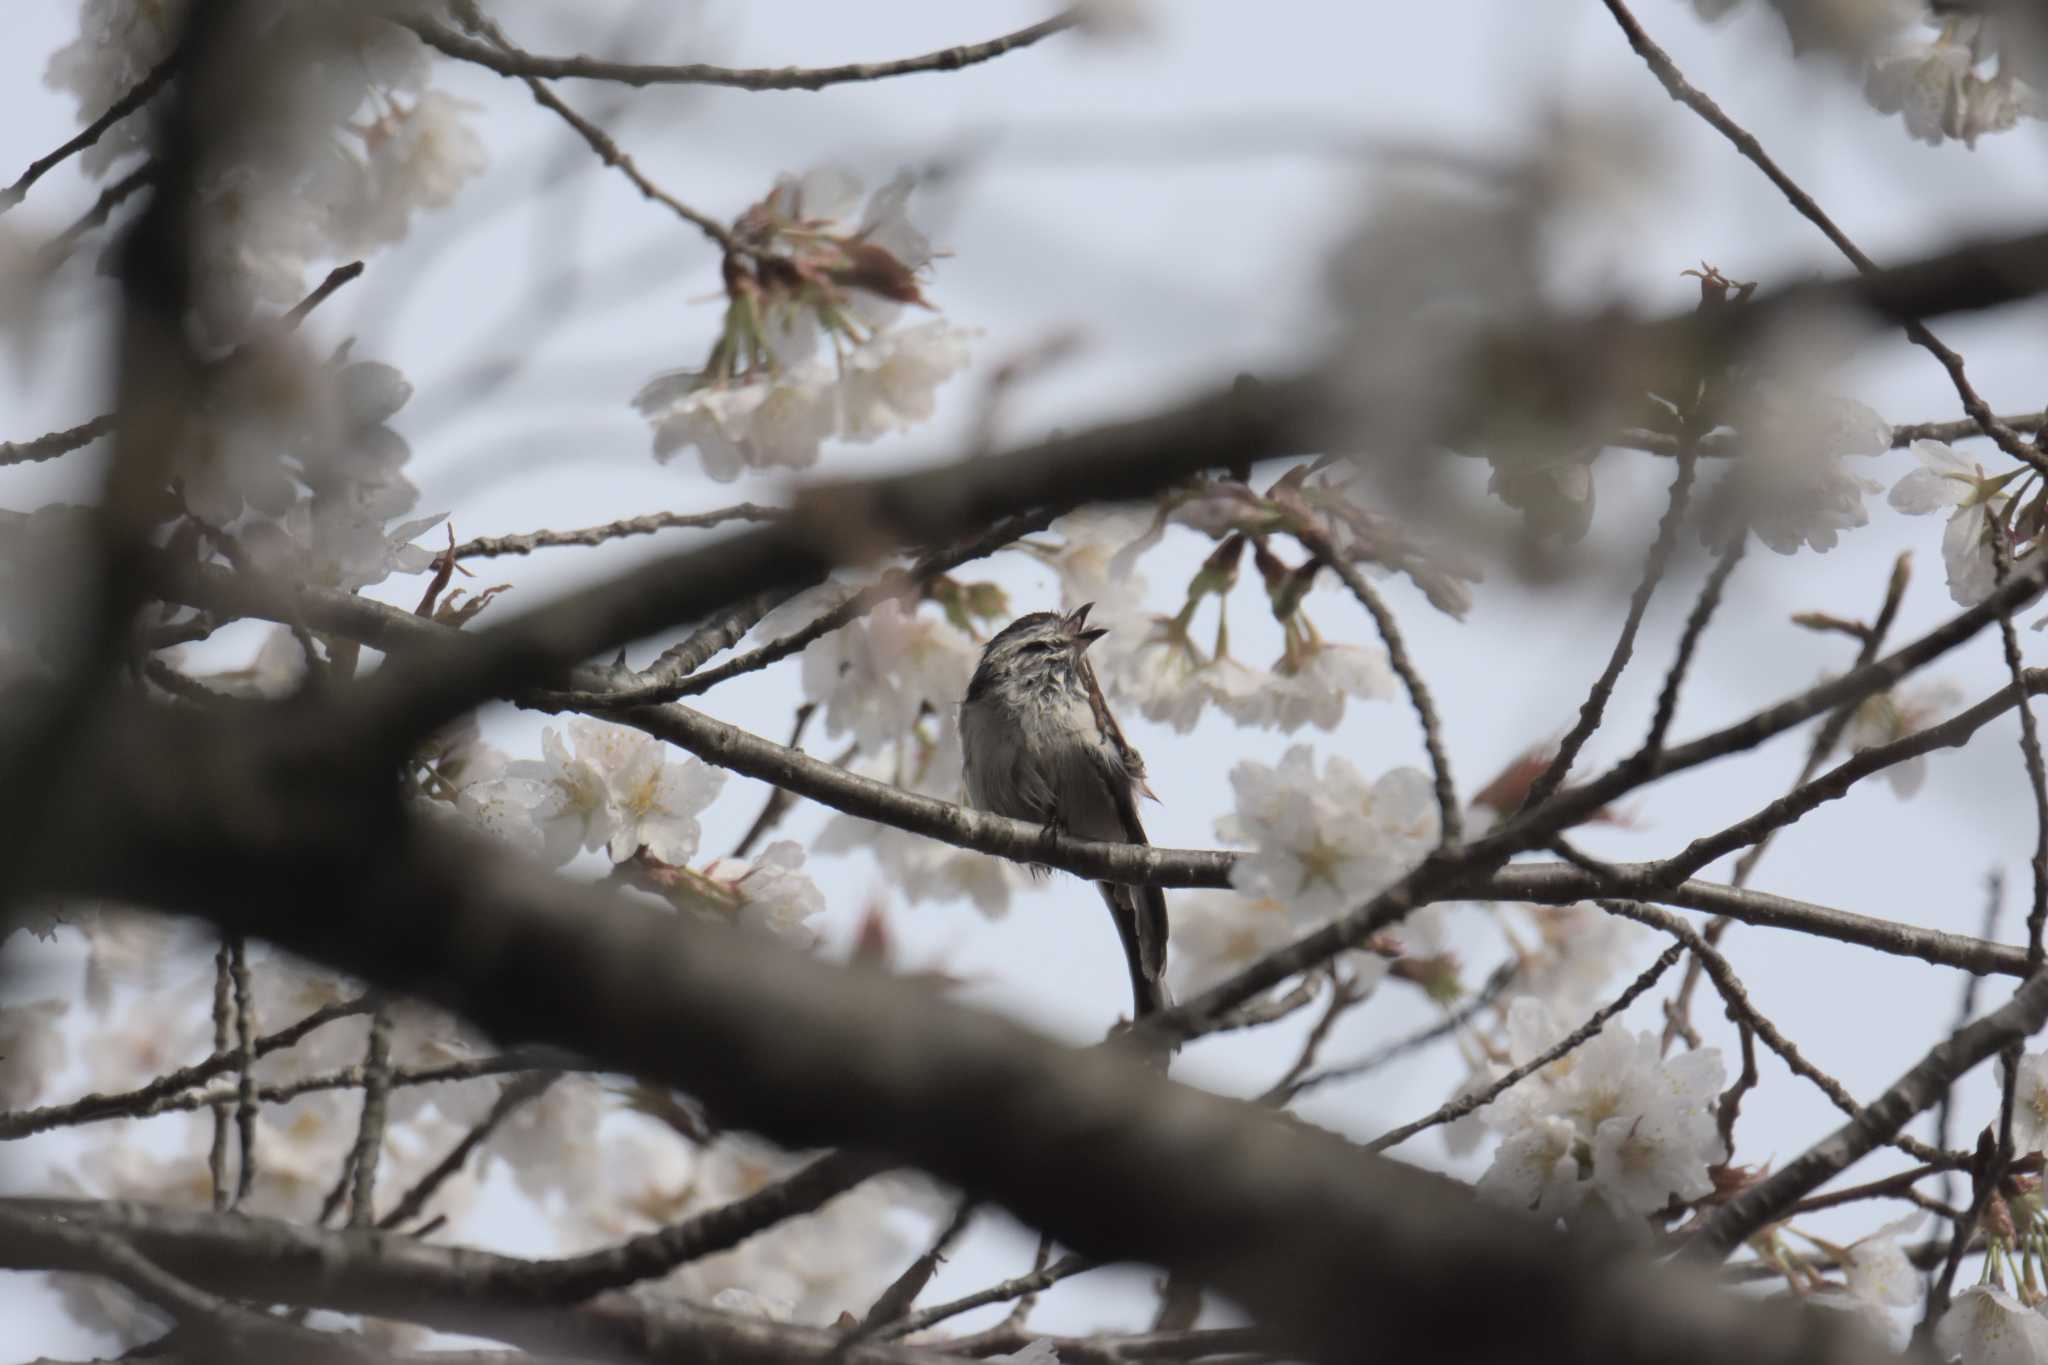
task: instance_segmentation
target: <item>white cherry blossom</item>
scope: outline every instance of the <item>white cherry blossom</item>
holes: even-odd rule
[[[696,374],[676,372],[658,376],[641,389],[633,403],[655,428],[654,454],[664,463],[681,449],[697,448],[706,475],[729,483],[748,469],[808,468],[817,462],[823,442],[837,431],[838,409],[831,371],[813,362],[775,375],[746,381],[708,379]]]
[[[1844,1249],[1842,1272],[1850,1295],[1875,1309],[1908,1308],[1921,1302],[1921,1276],[1898,1239],[1916,1231],[1927,1218],[1925,1211],[1915,1211],[1861,1238]]]
[[[933,320],[914,327],[877,333],[841,358],[837,434],[847,441],[869,442],[894,432],[907,431],[932,418],[938,387],[967,366],[970,332]]]
[[[1581,902],[1566,906],[1520,906],[1537,931],[1535,942],[1524,947],[1514,979],[1516,992],[1541,998],[1556,1012],[1566,1017],[1589,1015],[1600,1002],[1603,988],[1652,934],[1644,926],[1604,911],[1589,903]]]
[[[1587,1194],[1596,1194],[1618,1214],[1652,1214],[1673,1199],[1687,1202],[1712,1192],[1708,1167],[1727,1158],[1712,1112],[1725,1075],[1719,1050],[1706,1047],[1664,1059],[1657,1036],[1609,1026],[1573,1051],[1520,1082],[1483,1110],[1488,1125],[1505,1136],[1494,1164],[1505,1169],[1482,1180],[1481,1189],[1526,1207],[1564,1212]],[[1536,996],[1518,996],[1508,1007],[1510,1056],[1518,1067],[1536,1059],[1571,1027]],[[1585,1190],[1553,1188],[1565,1181],[1585,1183]]]
[[[1523,1209],[1546,1218],[1570,1215],[1583,1202],[1588,1188],[1583,1176],[1581,1155],[1582,1135],[1569,1120],[1555,1115],[1535,1116],[1508,1133],[1476,1187],[1482,1196],[1509,1207]]]
[[[2048,1360],[2048,1319],[2003,1289],[1984,1282],[1958,1292],[1933,1331],[1934,1347],[1943,1360],[1959,1358],[1967,1365],[2041,1365]]]
[[[489,162],[483,146],[467,119],[481,107],[430,89],[407,105],[393,100],[387,113],[363,131],[363,170],[358,191],[343,203],[336,232],[340,249],[365,251],[403,241],[415,213],[448,206],[468,181],[482,174]]]
[[[1374,647],[1339,644],[1317,639],[1303,645],[1295,659],[1283,659],[1266,683],[1273,696],[1273,726],[1288,733],[1308,724],[1329,732],[1341,722],[1349,699],[1384,700],[1397,695],[1397,683],[1384,651]]]
[[[2022,1153],[2048,1151],[2048,1051],[2024,1054],[2016,1071],[2013,1130],[2015,1148]]]
[[[1218,890],[1176,894],[1170,908],[1171,942],[1167,960],[1171,993],[1179,999],[1200,992],[1291,940],[1297,931],[1285,905],[1270,898],[1256,899]]]
[[[1908,135],[1934,146],[1949,138],[1973,147],[1980,135],[2012,129],[2021,117],[2040,118],[2048,111],[2039,94],[2017,75],[2031,54],[2025,50],[2014,51],[2009,36],[2026,26],[1992,16],[1973,15],[1959,18],[1925,15],[1926,23],[1939,23],[1939,33],[1873,61],[1865,85],[1866,98],[1882,114],[1900,114]],[[1979,71],[1985,63],[1995,64],[1989,75]]]
[[[1983,601],[1998,586],[1992,539],[1992,517],[2003,517],[2011,498],[2004,490],[2013,475],[1987,476],[1982,468],[1943,442],[1925,439],[1912,442],[1911,450],[1922,466],[1902,477],[1889,494],[1893,508],[1908,515],[1922,515],[1946,509],[1951,512],[1943,536],[1943,557],[1952,598],[1960,605],[1971,606]]]
[[[1252,846],[1232,869],[1232,885],[1245,895],[1277,899],[1298,915],[1327,916],[1352,908],[1392,883],[1423,857],[1435,836],[1437,813],[1428,779],[1413,769],[1399,768],[1370,783],[1345,758],[1331,758],[1319,775],[1309,746],[1295,745],[1286,752],[1277,768],[1250,761],[1239,764],[1230,775],[1236,799],[1235,813],[1218,822],[1219,837]]]
[[[699,835],[697,816],[717,798],[725,773],[693,758],[675,764],[660,741],[633,729],[579,717],[568,722],[568,741],[552,726],[542,732],[543,761],[524,760],[506,764],[502,775],[465,789],[462,800],[474,817],[531,846],[520,811],[528,811],[539,834],[539,855],[558,866],[581,852],[603,848],[615,862],[625,861],[643,847],[665,863],[684,864],[695,854]]]
[[[939,716],[943,735],[951,732],[954,713],[972,677],[980,651],[972,639],[935,612],[919,610],[917,604],[889,600],[863,616],[809,644],[802,657],[802,678],[806,698],[822,706],[827,730],[833,735],[850,734],[867,754],[883,753],[928,713]],[[772,640],[808,624],[841,598],[838,590],[828,589],[800,596],[764,619],[757,632]]]

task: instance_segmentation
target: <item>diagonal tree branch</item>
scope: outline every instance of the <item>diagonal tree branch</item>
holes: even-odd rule
[[[2032,976],[2004,1006],[1944,1040],[1853,1119],[1764,1180],[1734,1197],[1708,1218],[1689,1239],[1684,1254],[1695,1261],[1718,1261],[1801,1199],[1898,1134],[1914,1116],[1939,1102],[1955,1080],[1994,1054],[2023,1041],[2048,1022],[2048,972]]]

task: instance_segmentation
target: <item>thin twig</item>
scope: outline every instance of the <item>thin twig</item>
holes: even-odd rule
[[[1481,989],[1442,1020],[1403,1038],[1387,1044],[1361,1059],[1302,1076],[1294,1084],[1289,1098],[1316,1087],[1366,1074],[1454,1033],[1500,999],[1515,977],[1519,965],[1510,961],[1495,970]]]
[[[1079,18],[1072,9],[998,38],[890,61],[822,67],[730,68],[699,63],[662,65],[608,61],[585,56],[548,57],[516,49],[493,32],[494,46],[476,42],[426,19],[413,19],[406,22],[424,41],[446,55],[480,65],[505,76],[547,79],[590,79],[639,87],[664,84],[710,85],[751,90],[816,90],[843,83],[874,81],[921,73],[948,72],[995,59],[1072,27]]]
[[[1986,897],[1980,937],[1988,941],[1995,940],[2004,900],[2004,872],[1995,865],[1986,875]],[[1951,1032],[1958,1032],[1974,1017],[1983,980],[1981,974],[1971,973],[1964,977],[1957,1014]],[[1936,1112],[1934,1143],[1939,1149],[1950,1146],[1954,1096],[1952,1087],[1942,1098]],[[1944,1170],[1941,1185],[1941,1197],[1944,1202],[1953,1202],[1953,1173]]]
[[[1550,764],[1531,784],[1520,810],[1532,812],[1546,802],[1568,777],[1576,757],[1604,718],[1605,708],[1622,673],[1632,657],[1635,640],[1650,601],[1672,557],[1689,502],[1697,463],[1696,442],[1683,439],[1678,447],[1677,464],[1664,513],[1649,552],[1643,575],[1632,593],[1621,631],[1608,661],[1581,706],[1577,720],[1561,742]]]
[[[1300,1083],[1314,1065],[1333,1028],[1342,1015],[1366,997],[1353,982],[1346,980],[1333,967],[1328,974],[1331,984],[1331,995],[1324,1011],[1308,1032],[1295,1058],[1283,1075],[1259,1097],[1259,1103],[1277,1107],[1286,1104],[1301,1088]]]
[[[596,526],[567,531],[542,530],[523,534],[476,538],[457,545],[449,554],[456,560],[527,554],[543,548],[578,546],[589,547],[632,536],[649,535],[665,529],[707,528],[733,521],[771,522],[787,515],[782,509],[748,502],[713,511],[698,513],[664,512],[624,518]]]
[[[227,1178],[227,1161],[230,1126],[231,1104],[224,1102],[214,1106],[209,1155],[212,1205],[217,1212],[231,1207],[232,1188]],[[232,983],[228,939],[224,936],[217,947],[212,1012],[214,1050],[217,1055],[228,1049],[232,1032]]]
[[[648,682],[620,690],[616,695],[565,695],[559,699],[566,705],[636,706],[662,703],[702,693],[722,682],[760,669],[798,653],[820,638],[870,613],[886,601],[898,599],[933,578],[1001,550],[1023,537],[1043,530],[1070,508],[1064,504],[1006,517],[977,536],[925,555],[901,573],[886,573],[880,581],[854,593],[801,628],[736,657],[717,668],[680,670],[666,654],[648,673]]]
[[[1710,571],[1684,627],[1675,657],[1659,695],[1651,727],[1642,747],[1645,752],[1653,754],[1661,750],[1675,714],[1679,694],[1704,631],[1720,604],[1727,582],[1742,558],[1748,542],[1747,534],[1737,534]]]
[[[30,441],[0,443],[0,466],[49,460],[81,448],[114,430],[115,420],[113,414],[102,414],[79,426],[48,434]]]
[[[1677,962],[1685,946],[1674,942],[1614,1000],[1594,1012],[1579,1028],[1528,1062],[1512,1070],[1481,1091],[1455,1099],[1422,1118],[1388,1132],[1366,1144],[1366,1150],[1376,1153],[1386,1151],[1427,1129],[1456,1120],[1492,1102],[1511,1087],[1583,1045],[1650,988]]]
[[[155,182],[159,169],[154,160],[143,164],[101,192],[91,207],[61,233],[41,249],[40,256],[45,267],[60,262],[67,257],[72,247],[86,232],[105,223],[114,209],[144,187]]]
[[[956,1201],[952,1214],[942,1226],[924,1253],[914,1260],[878,1297],[856,1327],[849,1329],[842,1340],[842,1348],[848,1348],[872,1337],[891,1324],[902,1319],[931,1280],[946,1253],[966,1230],[979,1207],[973,1198],[963,1196]]]
[[[1876,620],[1857,635],[1859,646],[1854,668],[1863,668],[1875,658],[1898,615],[1911,577],[1911,553],[1903,552],[1895,558]],[[1853,716],[1857,704],[1845,702],[1830,713],[1816,734],[1793,787],[1795,791],[1809,782],[1833,751]],[[1690,1006],[1700,976],[1701,964],[1696,959],[1688,962],[1679,990],[1666,1008],[1667,1023],[1662,1046],[1668,1051],[1674,1039],[1688,1030]],[[1731,886],[1745,888],[1775,834],[1775,829],[1764,832],[1738,859],[1731,877]],[[1705,928],[1706,942],[1717,945],[1727,930],[1729,919],[1719,916]]]
[[[1921,1165],[1871,1182],[1800,1200],[1787,1211],[1788,1218],[1867,1199],[1899,1196],[1910,1190],[1912,1185],[1931,1175],[1940,1174],[1945,1180],[1953,1172],[1948,1168]]]
[[[542,1094],[562,1076],[560,1072],[542,1071],[519,1077],[507,1084],[485,1116],[470,1128],[440,1161],[414,1184],[391,1210],[378,1219],[377,1227],[388,1230],[399,1228],[422,1212],[433,1195],[467,1164],[468,1160],[513,1113]]]
[[[92,146],[117,123],[146,104],[163,86],[174,71],[179,54],[175,48],[98,118],[72,138],[51,152],[31,163],[12,185],[0,191],[0,215],[22,202],[33,184],[50,170],[72,156]]]
[[[364,262],[359,260],[334,267],[314,290],[284,313],[279,324],[287,330],[295,330],[309,314],[341,288],[361,275],[365,268]]]
[[[1403,683],[1416,714],[1431,767],[1443,845],[1456,846],[1463,838],[1462,806],[1458,800],[1442,735],[1442,723],[1430,691],[1408,652],[1399,625],[1389,607],[1356,566],[1338,554],[1327,536],[1305,518],[1295,518],[1290,526],[1296,538],[1318,561],[1333,570],[1373,619],[1387,651],[1390,664]]]
[[[1700,961],[1732,1017],[1752,1030],[1796,1074],[1811,1082],[1852,1122],[1863,1122],[1866,1116],[1864,1110],[1841,1082],[1806,1058],[1800,1049],[1750,1000],[1746,989],[1727,958],[1682,919],[1666,911],[1634,901],[1604,898],[1595,901],[1604,911],[1647,925],[1673,936]],[[1953,1169],[1967,1163],[1968,1155],[1941,1150],[1902,1134],[1881,1139],[1927,1164]]]
[[[900,1338],[979,1307],[1036,1294],[1063,1280],[1099,1267],[1103,1262],[1077,1254],[1070,1254],[1051,1264],[960,1298],[908,1314],[881,1332],[885,1339]]]
[[[1895,1140],[1903,1126],[1924,1109],[1933,1105],[1956,1079],[1993,1054],[2033,1034],[2048,1017],[2048,972],[2031,977],[2005,1006],[1937,1044],[1880,1097],[1862,1108],[1862,1113],[1767,1178],[1734,1196],[1692,1234],[1684,1253],[1699,1260],[1718,1261],[1760,1229],[1783,1215],[1783,1211],[1883,1143]]]
[[[236,1116],[240,1150],[240,1160],[236,1185],[236,1203],[246,1198],[254,1183],[257,1158],[257,1110],[255,1072],[255,1003],[244,938],[234,934],[229,940],[230,968],[233,980],[236,1030]]]
[[[390,1044],[393,1021],[391,1009],[387,1001],[372,1014],[364,1064],[365,1081],[358,1135],[348,1163],[352,1178],[348,1226],[365,1228],[374,1222],[374,1197],[376,1176],[385,1133],[391,1075]]]
[[[522,79],[536,103],[560,116],[587,144],[604,164],[621,172],[648,200],[661,204],[706,235],[728,256],[742,253],[741,245],[725,224],[684,204],[654,183],[604,130],[572,108],[538,77],[526,74]],[[462,44],[466,53],[501,56],[514,50],[500,28],[483,13],[476,0],[458,0],[450,7],[466,28],[489,39],[489,44],[466,41],[437,25],[426,24],[415,30],[434,43],[431,33]]]
[[[1998,619],[2004,658],[2015,687],[2021,694],[2018,703],[2020,745],[2036,816],[2036,835],[2031,865],[2033,895],[2027,919],[2029,971],[2037,973],[2048,960],[2043,941],[2044,925],[2048,925],[2048,766],[2044,761],[2038,726],[2027,690],[2027,676],[2012,618],[2010,606],[2001,611]],[[1990,540],[1996,582],[2002,585],[2011,572],[2010,550],[2004,525],[1994,516]]]
[[[1880,269],[1765,151],[1760,142],[1685,78],[1670,56],[1649,37],[1622,0],[1603,0],[1631,45],[1672,98],[1684,104],[1717,131],[1764,174],[1796,210],[1823,233],[1863,276],[1876,275]],[[2048,472],[2048,457],[2033,449],[2018,433],[2001,423],[1967,378],[1961,356],[1942,342],[1919,320],[1906,321],[1905,335],[1935,356],[1947,372],[1964,408],[1984,434],[1994,440],[2005,453],[2037,470]]]
[[[12,1140],[59,1128],[116,1118],[135,1117],[161,1111],[153,1107],[160,1101],[238,1067],[243,1056],[240,1045],[219,1049],[204,1061],[161,1076],[137,1090],[112,1094],[90,1094],[77,1100],[44,1108],[0,1113],[0,1141]],[[254,1051],[257,1058],[294,1045],[312,1031],[328,1023],[368,1012],[371,1005],[362,997],[325,1006],[284,1029],[256,1040]]]

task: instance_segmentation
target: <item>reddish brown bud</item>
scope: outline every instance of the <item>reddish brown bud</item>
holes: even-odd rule
[[[864,241],[849,239],[839,243],[841,260],[827,272],[832,282],[843,287],[860,289],[896,302],[932,308],[921,293],[912,270],[887,249]]]

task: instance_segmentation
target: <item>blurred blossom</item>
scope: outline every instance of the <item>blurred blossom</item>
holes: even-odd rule
[[[1270,898],[1256,899],[1227,892],[1205,890],[1179,894],[1171,901],[1171,942],[1167,962],[1173,996],[1183,998],[1199,993],[1295,938],[1297,932],[1285,904]]]
[[[1890,450],[1891,426],[1864,404],[1829,391],[1837,370],[1861,332],[1849,319],[1831,314],[1804,314],[1774,328],[1743,356],[1728,378],[1721,418],[1735,430],[1728,439],[1735,458],[1719,487],[1708,525],[1722,535],[1728,523],[1746,524],[1767,547],[1786,556],[1808,547],[1823,553],[1837,545],[1840,532],[1868,524],[1864,498],[1882,485],[1851,470],[1847,458],[1877,456]]]
[[[1298,910],[1298,905],[1267,897],[1257,898],[1223,891],[1199,891],[1178,894],[1171,902],[1171,950],[1168,956],[1169,981],[1175,996],[1183,998],[1206,990],[1319,925],[1324,918]],[[1342,954],[1345,980],[1360,1000],[1370,995],[1388,974],[1390,959],[1379,951],[1357,950]],[[1397,935],[1416,926],[1406,922],[1395,931]]]
[[[1341,331],[1329,371],[1329,393],[1363,458],[1387,463],[1392,488],[1410,488],[1440,447],[1485,457],[1495,466],[1494,490],[1549,531],[1570,535],[1590,512],[1591,482],[1583,466],[1617,426],[1624,406],[1634,404],[1638,358],[1588,340],[1570,347],[1532,345],[1561,319],[1597,309],[1609,289],[1611,250],[1635,203],[1655,181],[1656,163],[1640,139],[1638,122],[1567,111],[1549,120],[1523,156],[1490,169],[1406,168],[1375,176],[1361,225],[1337,255],[1330,278]]]
[[[1006,1362],[1010,1365],[1060,1365],[1060,1357],[1055,1343],[1049,1338],[1037,1338],[1018,1351],[984,1357],[991,1362]]]
[[[28,514],[0,513],[0,631],[7,645],[4,675],[34,675],[43,665],[60,666],[69,662],[69,651],[78,642],[77,623],[64,607],[75,599],[71,590],[98,551],[93,509],[61,503],[47,503]]]
[[[22,1109],[34,1104],[46,1091],[49,1080],[66,1066],[68,1047],[58,1021],[68,1012],[68,1001],[46,1000],[29,1004],[0,1007],[0,1109]]]
[[[97,119],[141,81],[168,54],[182,26],[187,0],[86,0],[81,9],[78,37],[52,55],[45,70],[45,84],[75,96],[81,123]],[[144,151],[150,131],[148,121],[130,118],[114,124],[99,141],[79,154],[79,165],[89,175],[99,175],[122,156]]]
[[[1930,13],[1926,0],[1766,0],[1786,27],[1795,54],[1828,53],[1854,60],[1864,59],[1904,33],[1910,25]],[[1693,0],[1694,8],[1705,18],[1714,19],[1739,5],[1742,0]]]
[[[208,339],[224,344],[244,338],[259,305],[288,306],[305,293],[307,272],[315,262],[352,256],[402,239],[415,213],[444,206],[485,167],[483,146],[464,120],[473,108],[425,87],[430,64],[422,42],[382,13],[400,7],[297,3],[261,8],[241,40],[261,49],[264,61],[242,63],[250,101],[261,114],[228,131],[199,175],[200,315]],[[186,0],[85,0],[78,38],[52,56],[45,81],[75,96],[82,122],[98,116],[136,85],[169,52],[188,7]],[[91,176],[144,149],[150,121],[132,117],[116,124],[79,162]]]
[[[1962,689],[1950,679],[1923,680],[1867,697],[1855,708],[1842,740],[1854,752],[1890,744],[1946,719],[1963,701]],[[1925,782],[1927,755],[1917,755],[1886,767],[1885,777],[1900,798],[1911,798]]]
[[[1914,1307],[1921,1300],[1921,1276],[1898,1239],[1916,1231],[1927,1219],[1926,1211],[1916,1211],[1883,1226],[1846,1247],[1842,1269],[1850,1296],[1877,1310]]]
[[[2021,118],[2048,117],[2048,104],[2019,75],[2038,54],[2018,42],[2026,34],[2024,19],[1969,14],[1961,17],[1928,13],[1922,14],[1924,25],[1935,30],[1901,43],[1871,64],[1865,87],[1870,104],[1882,114],[1899,114],[1909,135],[1932,146],[1952,138],[1973,147],[1982,134],[2013,129]]]
[[[393,98],[377,120],[358,129],[364,151],[358,190],[335,207],[334,244],[345,253],[366,252],[403,241],[415,213],[446,207],[469,180],[481,175],[489,163],[483,146],[467,120],[480,106],[428,89],[407,104]]]
[[[726,1311],[815,1325],[831,1323],[849,1304],[870,1304],[917,1251],[902,1214],[930,1215],[938,1210],[929,1184],[916,1177],[885,1176],[866,1181],[815,1211],[777,1224],[725,1252],[695,1259],[659,1279],[637,1285],[633,1294],[649,1302],[712,1303]],[[725,1134],[706,1146],[690,1147],[669,1134],[636,1128],[599,1141],[597,1184],[590,1200],[564,1204],[557,1225],[571,1250],[595,1249],[653,1231],[755,1194],[794,1173],[817,1155],[786,1152],[754,1138]]]
[[[306,651],[289,627],[275,625],[265,632],[263,643],[251,663],[241,668],[200,675],[201,680],[214,691],[247,698],[276,700],[292,696],[301,688],[307,675]]]
[[[604,1093],[597,1080],[574,1073],[561,1076],[536,1098],[516,1108],[484,1144],[483,1175],[502,1161],[522,1193],[539,1202],[557,1193],[569,1209],[594,1208],[603,1199],[607,1168],[602,1158],[599,1131],[604,1110]]]
[[[1584,1017],[1601,1004],[1604,988],[1653,935],[1645,926],[1601,910],[1597,905],[1581,902],[1565,906],[1526,905],[1515,907],[1535,926],[1535,943],[1518,946],[1518,963],[1514,979],[1515,992],[1539,998],[1564,1017]]]

